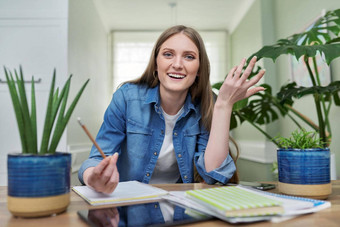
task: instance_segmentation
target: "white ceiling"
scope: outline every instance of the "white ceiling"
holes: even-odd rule
[[[94,3],[107,30],[162,30],[176,24],[182,24],[193,27],[200,30],[227,30],[231,33],[255,0],[93,0]]]

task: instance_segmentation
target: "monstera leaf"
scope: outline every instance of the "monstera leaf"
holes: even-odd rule
[[[278,93],[278,97],[281,101],[283,103],[289,102],[289,103],[293,102],[292,98],[294,97],[296,98],[300,98],[307,95],[315,94],[319,94],[324,95],[325,99],[325,101],[330,101],[331,97],[333,97],[335,105],[339,106],[340,104],[340,100],[338,92],[340,91],[340,81],[336,81],[331,83],[327,86],[322,86],[304,87],[300,87],[296,86],[296,83],[291,83],[288,88],[284,89],[283,89]]]
[[[327,12],[326,15],[315,22],[312,27],[301,33],[292,35],[286,39],[279,39],[275,45],[265,46],[248,58],[248,62],[253,56],[257,56],[258,59],[265,58],[271,58],[274,62],[281,55],[285,54],[289,54],[295,56],[297,60],[302,56],[306,58],[315,57],[318,52],[324,57],[327,64],[330,64],[330,62],[339,56],[340,48],[340,38],[338,37],[340,32],[340,9],[336,10]],[[331,39],[332,36],[336,38]]]
[[[307,57],[315,57],[318,52],[324,57],[327,64],[329,65],[335,58],[339,57],[340,48],[340,44],[327,44],[307,46],[300,46],[292,43],[288,40],[280,40],[280,42],[284,41],[290,44],[285,44],[283,47],[280,43],[270,46],[265,46],[257,52],[252,55],[249,59],[250,60],[253,56],[257,56],[258,59],[265,58],[271,58],[274,62],[280,56],[284,54],[289,54],[295,56],[297,60],[302,56]]]

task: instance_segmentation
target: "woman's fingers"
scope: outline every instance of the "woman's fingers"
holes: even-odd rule
[[[265,73],[265,70],[264,69],[262,70],[254,77],[250,80],[248,82],[248,88],[247,93],[246,92],[245,98],[247,98],[251,96],[260,91],[264,91],[266,89],[263,87],[258,87],[250,88],[250,87],[251,87],[258,83],[261,78],[262,78]]]
[[[112,174],[116,168],[116,164],[118,157],[118,153],[116,153],[112,156],[111,156],[108,164],[104,170],[103,170],[102,174],[102,178],[105,183],[109,181],[112,175]]]
[[[92,173],[94,173],[92,174],[98,176],[102,175],[102,173],[110,162],[111,157],[110,159],[110,157],[107,157],[101,161],[94,169]]]
[[[112,156],[106,158],[99,163],[93,170],[89,177],[88,184],[92,187],[97,191],[107,193],[112,193],[117,186],[119,181],[119,173],[116,165],[117,163],[118,157],[118,153],[116,153]]]
[[[254,85],[260,81],[260,80],[264,75],[266,71],[264,68],[263,70],[262,70],[255,76],[249,80],[249,85],[250,87]]]
[[[117,186],[119,182],[119,174],[116,163],[117,163],[118,157],[118,153],[115,153],[112,157],[109,164],[110,168],[110,177],[108,181],[106,183],[106,192],[108,193],[112,193]]]
[[[256,85],[263,76],[266,70],[261,70],[257,75],[252,78],[248,80],[249,77],[255,65],[257,60],[256,55],[250,60],[248,65],[242,74],[243,68],[246,62],[245,58],[241,61],[239,65],[231,69],[221,87],[219,93],[218,97],[219,101],[223,102],[227,104],[233,104],[238,101],[249,97],[254,94],[265,89],[261,87],[251,87]]]
[[[243,58],[240,63],[237,67],[236,70],[233,74],[233,79],[237,79],[240,78],[240,77],[242,73],[243,68],[246,62],[246,60],[247,59]]]
[[[227,76],[226,81],[228,79],[232,79],[237,68],[237,66],[234,66],[229,72]]]
[[[243,68],[246,62],[246,58],[243,58],[238,66],[233,67],[230,71],[227,76],[227,78],[236,80],[240,79],[243,81],[244,81],[248,78],[252,71],[255,65],[257,58],[255,55],[250,61],[247,67],[243,73],[242,75],[242,72]]]
[[[257,58],[255,55],[250,61],[247,67],[243,73],[241,77],[241,80],[244,81],[247,79],[248,79],[248,78],[252,71],[254,67],[257,60]]]

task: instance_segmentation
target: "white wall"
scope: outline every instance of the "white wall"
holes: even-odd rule
[[[73,160],[72,173],[73,171],[72,184],[78,183],[76,173],[80,165],[85,158],[87,158],[91,147],[90,141],[77,122],[77,118],[80,117],[87,127],[93,136],[96,136],[103,119],[104,112],[108,105],[112,94],[112,85],[111,80],[108,76],[108,33],[105,29],[93,4],[92,0],[69,0],[68,57],[68,72],[73,75],[70,96],[74,97],[84,82],[88,79],[91,79],[73,113],[68,125],[67,142],[69,149],[72,154]]]
[[[42,79],[40,83],[36,85],[37,105],[38,143],[40,141],[47,101],[48,92],[51,80],[53,69],[57,68],[57,85],[60,85],[65,79],[67,68],[67,23],[68,7],[67,0],[61,0],[57,1],[51,0],[0,0],[0,7],[0,80],[5,81],[3,65],[12,70],[22,65],[26,80],[30,79],[32,75]],[[1,146],[0,159],[0,185],[7,185],[7,153],[12,152],[21,152],[21,145],[15,117],[7,85],[6,83],[0,83],[0,142]],[[66,138],[65,135],[59,145],[59,150],[66,150]],[[29,85],[26,90],[30,92]]]
[[[57,69],[57,86],[62,86],[70,74],[73,74],[69,99],[69,103],[83,84],[89,77],[90,81],[73,113],[62,139],[58,147],[59,151],[72,151],[73,172],[77,171],[81,162],[88,156],[91,147],[91,143],[77,122],[77,116],[81,117],[93,135],[96,135],[102,121],[103,115],[112,94],[108,76],[108,48],[107,33],[91,0],[5,0],[0,0],[0,80],[6,81],[2,68],[5,64],[9,69],[18,68],[20,63],[28,80],[33,74],[43,81],[36,85],[38,113],[38,136],[40,140],[44,119],[48,93],[52,75],[53,69]],[[2,147],[0,154],[0,185],[7,185],[7,152],[21,152],[21,144],[12,105],[6,83],[0,83],[0,143]],[[77,183],[77,176],[73,173],[72,184]]]

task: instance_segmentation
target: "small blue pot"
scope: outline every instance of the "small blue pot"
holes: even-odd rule
[[[310,185],[329,184],[330,182],[330,148],[318,149],[283,149],[281,148],[277,150],[278,172],[279,176],[279,182],[290,184]]]
[[[25,154],[8,154],[7,158],[8,176],[8,188],[7,205],[9,210],[14,216],[25,217],[38,217],[61,213],[61,212],[65,211],[70,201],[70,187],[71,165],[71,154],[57,152],[54,154],[39,155]]]
[[[39,155],[25,154],[8,154],[8,195],[15,197],[41,197],[58,195],[70,192],[70,188],[71,154],[67,153],[61,153],[57,152],[54,154]]]

